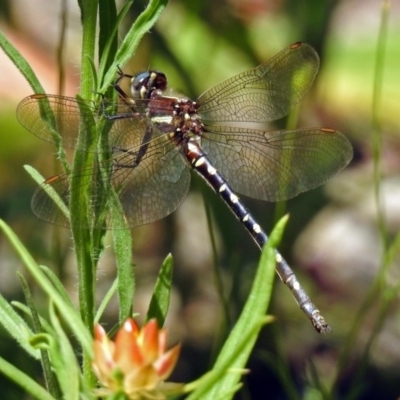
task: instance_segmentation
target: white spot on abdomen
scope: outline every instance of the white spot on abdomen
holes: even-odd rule
[[[238,197],[234,194],[233,193],[230,195],[230,199],[232,203],[237,203],[238,201]]]
[[[216,173],[216,169],[212,166],[210,165],[207,170],[210,175],[214,175]]]
[[[194,164],[195,167],[199,167],[204,164],[204,157],[200,157],[199,160],[198,158]]]
[[[261,232],[261,229],[260,225],[256,224],[254,224],[253,227],[254,232],[258,234],[259,233]]]

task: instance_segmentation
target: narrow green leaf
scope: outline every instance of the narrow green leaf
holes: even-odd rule
[[[109,195],[109,211],[111,214],[112,224],[113,228],[112,233],[114,248],[116,258],[119,306],[119,320],[121,324],[127,318],[132,315],[132,304],[135,287],[134,270],[132,260],[132,240],[130,231],[125,218],[121,204],[115,191],[111,188]]]
[[[30,317],[30,309],[23,303],[16,301],[12,301],[11,304],[14,308],[19,310],[23,313],[28,317]],[[43,331],[49,333],[54,337],[54,333],[53,329],[46,319],[39,315],[41,326],[42,324],[43,330]],[[31,341],[31,337],[29,337],[28,339],[30,343]]]
[[[116,278],[113,283],[113,284],[107,292],[98,308],[96,313],[94,322],[98,324],[100,320],[103,313],[111,299],[117,291],[118,287],[118,278]]]
[[[98,77],[97,68],[93,59],[89,58],[88,57],[87,63],[89,67],[88,70],[89,73],[90,71],[90,79],[87,80],[91,82],[92,82],[92,98],[93,96],[97,96],[99,94],[93,89],[98,87]]]
[[[156,282],[146,319],[147,321],[152,318],[156,318],[159,326],[163,326],[166,318],[169,306],[172,283],[173,269],[173,259],[171,253],[164,260],[162,265]]]
[[[58,378],[63,396],[66,399],[78,399],[79,397],[80,369],[76,359],[75,352],[63,329],[62,328],[60,322],[55,313],[54,307],[50,304],[50,320],[56,334],[56,336],[53,341],[53,345],[49,348],[53,369]]]
[[[8,333],[11,337],[15,339],[20,346],[31,356],[36,359],[40,358],[39,352],[33,349],[28,343],[29,339],[34,333],[23,318],[17,313],[15,311],[3,296],[0,293],[0,322],[3,327]]]
[[[97,38],[96,32],[98,5],[98,0],[83,0],[85,1],[78,1],[81,9],[82,32],[81,65],[81,89],[80,93],[83,98],[90,99],[93,94],[93,83],[91,79],[91,65],[95,59],[96,38]]]
[[[115,0],[103,0],[99,2],[99,25],[98,48],[99,62],[104,56],[104,49],[108,46],[109,53],[108,55],[113,57],[117,51],[118,43],[118,39],[115,33],[117,26],[117,12],[116,7]],[[107,57],[106,68],[108,68],[112,60]]]
[[[34,332],[36,333],[40,333],[43,331],[42,330],[37,310],[33,300],[31,292],[27,283],[24,277],[19,273],[17,273],[18,276],[21,283],[22,288],[25,299],[26,302],[30,310],[33,324]]]
[[[231,367],[237,363],[237,360],[242,356],[243,352],[247,352],[248,342],[252,342],[259,332],[262,326],[271,321],[273,317],[264,316],[247,327],[245,332],[237,346],[229,352],[226,352],[225,357],[219,362],[218,366],[214,366],[212,370],[196,381],[185,386],[185,392],[193,391],[187,400],[193,400],[211,398],[214,400],[225,399],[231,399],[234,393],[233,388],[238,390],[242,384],[238,383],[240,379],[247,371],[243,368]],[[222,382],[227,380],[234,382],[232,386],[224,385],[223,390],[219,391],[215,390],[215,396],[209,393]]]
[[[54,375],[52,369],[50,362],[48,353],[46,349],[41,349],[41,362],[47,389],[55,398],[61,398],[58,385]],[[34,303],[32,295],[29,287],[24,277],[18,272],[18,276],[20,280],[26,302],[29,307],[35,334],[38,334],[43,332],[38,312]]]
[[[20,53],[8,40],[2,31],[0,29],[0,46],[6,54],[18,69],[28,82],[32,88],[35,93],[44,93],[44,90],[39,81],[28,62],[26,60]]]
[[[113,189],[110,198],[110,209],[113,227],[112,234],[116,259],[118,286],[119,310],[119,320],[121,324],[130,316],[132,315],[132,304],[135,288],[135,282],[134,269],[132,261],[132,243],[131,232],[128,227],[123,213],[122,207],[114,190]]]
[[[230,369],[239,370],[244,368],[249,357],[262,325],[260,322],[267,311],[272,291],[275,273],[276,255],[274,250],[278,245],[288,218],[286,215],[278,222],[262,252],[260,261],[252,287],[246,303],[242,312],[235,326],[223,347],[214,366],[217,370],[227,366],[227,360],[231,360],[232,354],[237,354],[236,358],[229,366]],[[240,378],[240,374],[230,374],[228,373],[213,386],[204,391],[204,387],[199,388],[203,393],[201,399],[230,398],[228,394],[225,398],[224,393],[230,392],[231,388],[237,384]],[[241,348],[240,354],[236,353],[238,348]]]
[[[54,272],[47,267],[42,265],[39,266],[44,273],[51,282],[62,298],[63,300],[71,309],[75,309],[75,307],[69,296],[68,292],[66,291],[65,287],[62,283],[54,273]]]
[[[4,221],[0,220],[0,228],[5,234],[26,267],[40,286],[49,296],[56,305],[63,318],[79,341],[84,350],[90,354],[92,354],[92,341],[91,336],[85,328],[75,309],[71,309],[68,303],[65,302],[63,298],[54,287],[51,282],[36,263],[32,257],[15,234]]]
[[[98,187],[97,198],[102,200],[97,213],[101,215],[109,214],[112,227],[112,233],[117,270],[118,293],[119,301],[119,318],[121,325],[132,313],[132,302],[135,288],[134,271],[132,261],[132,242],[131,233],[124,214],[123,209],[116,192],[110,183],[110,175],[111,167],[110,163],[111,155],[109,150],[108,137],[108,130],[111,126],[110,122],[105,120],[100,143],[102,150],[99,155],[101,179],[97,186]]]
[[[70,189],[70,218],[78,267],[79,285],[79,305],[81,317],[85,325],[90,332],[93,328],[94,310],[95,274],[95,264],[94,255],[98,253],[98,249],[93,242],[93,237],[91,233],[94,222],[92,213],[93,207],[91,203],[91,195],[93,186],[97,183],[93,181],[93,175],[80,173],[80,171],[88,171],[92,168],[95,155],[92,151],[87,152],[77,151],[75,153]],[[92,149],[96,147],[97,139],[94,116],[90,114],[90,110],[83,101],[79,103],[81,114],[80,123],[81,132],[85,132],[85,135],[79,135],[77,148]],[[81,229],[86,226],[89,229]]]
[[[14,364],[9,363],[0,356],[0,373],[1,373],[20,387],[27,393],[28,393],[36,399],[43,400],[54,400],[54,397],[50,395],[47,391],[34,380],[13,365]]]
[[[103,77],[106,70],[112,68],[114,71],[114,77],[116,65],[113,65],[113,61],[115,58],[116,49],[114,52],[114,42],[117,38],[118,29],[133,3],[133,0],[126,1],[118,16],[112,31],[104,47],[104,49],[101,53],[100,63],[99,67],[98,72],[99,77]],[[100,90],[100,88],[97,89]]]
[[[90,190],[84,190],[80,185],[86,180],[79,177],[80,171],[93,165],[92,155],[77,152],[74,159],[73,174],[71,181],[70,209],[71,215],[71,225],[77,259],[79,280],[79,303],[82,320],[89,331],[93,332],[94,310],[95,276],[96,261],[101,249],[101,234],[93,235],[90,229],[81,229],[84,222],[92,222],[87,213],[90,208]],[[81,62],[81,77],[80,94],[86,100],[99,95],[94,92],[93,66],[95,58],[97,16],[98,8],[98,0],[78,0],[81,11],[82,31]],[[95,378],[92,370],[90,353],[83,352],[83,363],[84,381],[87,386],[95,386]],[[93,135],[93,124],[88,131],[80,129],[86,135],[79,135],[78,144],[96,139]],[[83,125],[89,121],[81,121]],[[90,145],[84,148],[89,149]]]
[[[115,78],[115,74],[117,66],[126,64],[133,55],[141,39],[152,27],[168,3],[168,0],[150,0],[148,6],[139,16],[125,37],[117,53],[114,61],[104,78],[102,86],[100,89],[100,93],[104,93]]]

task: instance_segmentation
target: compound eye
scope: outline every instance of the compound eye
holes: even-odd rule
[[[132,78],[131,85],[131,93],[134,99],[143,99],[147,97],[148,88],[148,84],[151,74],[148,72],[143,72]]]
[[[152,75],[152,84],[153,88],[158,90],[163,91],[167,88],[167,79],[165,75],[161,72],[153,72]]]

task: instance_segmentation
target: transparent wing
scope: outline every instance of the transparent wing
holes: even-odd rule
[[[131,146],[124,149],[115,150],[111,168],[111,183],[118,193],[127,220],[130,227],[135,227],[158,220],[172,213],[179,205],[186,195],[190,185],[190,174],[177,148],[165,135],[157,131],[153,131],[152,139],[146,144],[146,151],[142,154],[138,163],[138,155],[143,147],[143,143],[138,146]],[[64,205],[69,206],[70,193],[68,176],[64,174],[47,179],[36,191],[32,200],[32,209],[38,217],[48,222],[64,226],[69,226],[69,221],[65,214],[49,195],[49,186],[59,197]],[[99,174],[90,170],[82,170],[79,174],[91,176],[90,185],[91,196],[90,202],[92,214],[98,207],[101,198],[98,194],[99,187],[103,187]],[[126,146],[129,139],[124,138]],[[140,124],[136,124],[137,129]]]
[[[263,64],[254,69],[239,74],[213,87],[200,96],[198,100],[200,117],[205,123],[222,122],[264,122],[278,119],[286,115],[292,107],[301,100],[310,87],[319,68],[319,59],[317,54],[311,46],[303,43],[297,43],[285,49]]]
[[[147,126],[144,122],[149,102],[145,100],[136,100],[134,104],[128,105],[121,101],[114,104],[105,100],[97,104],[91,101],[70,97],[42,94],[34,94],[23,99],[17,107],[17,118],[24,127],[38,137],[46,141],[54,143],[60,137],[63,145],[69,148],[77,148],[77,144],[79,129],[86,129],[92,125],[93,117],[96,125],[104,114],[108,114],[115,119],[109,121],[106,132],[109,138],[110,146],[123,147],[126,142],[130,140],[130,146],[140,145]],[[171,112],[162,101],[152,100],[153,107],[158,107],[165,113]],[[88,149],[81,147],[80,150],[84,151]]]
[[[215,166],[229,183],[235,191],[253,198],[270,201],[278,201],[291,198],[300,193],[319,186],[337,173],[348,164],[352,157],[352,147],[347,138],[338,131],[327,129],[312,128],[289,131],[261,131],[243,128],[213,126],[209,126],[203,137],[202,146]]]
[[[46,179],[35,191],[31,200],[31,207],[36,216],[45,221],[57,225],[67,227],[70,225],[69,220],[69,213],[63,210],[68,209],[69,203],[69,180],[67,174],[62,174],[60,175],[56,175]]]
[[[118,156],[115,160],[116,164],[111,183],[120,190],[120,199],[126,217],[131,227],[143,225],[160,219],[175,211],[185,197],[189,189],[190,181],[190,172],[176,146],[164,136],[152,141],[146,153],[137,167],[132,168],[125,166],[132,162],[132,156],[125,154]]]
[[[34,94],[23,99],[17,107],[17,117],[20,123],[28,130],[38,137],[46,141],[54,143],[57,136],[61,137],[64,146],[70,148],[76,148],[79,129],[80,117],[85,118],[85,112],[82,110],[87,109],[86,117],[91,119],[98,114],[98,109],[93,102],[86,101],[71,97],[42,94]],[[89,124],[81,124],[86,126]]]

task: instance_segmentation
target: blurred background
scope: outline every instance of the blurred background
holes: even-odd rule
[[[354,146],[354,159],[348,167],[325,185],[279,205],[242,198],[268,233],[281,213],[290,212],[290,220],[280,249],[333,329],[333,334],[323,336],[316,333],[283,284],[277,281],[270,313],[276,317],[275,323],[264,328],[249,365],[250,372],[245,379],[245,387],[236,398],[251,399],[320,398],[315,389],[316,382],[326,387],[332,398],[395,399],[400,396],[400,324],[398,298],[394,296],[382,315],[381,310],[384,288],[397,288],[400,275],[398,254],[393,250],[381,290],[362,311],[352,342],[347,341],[384,259],[384,246],[390,244],[400,230],[400,1],[393,1],[391,5],[379,107],[373,104],[374,75],[381,17],[381,2],[374,0],[286,0],[244,0],[197,1],[171,0],[155,27],[145,36],[131,62],[122,68],[128,74],[152,68],[163,71],[168,77],[170,86],[194,99],[207,89],[237,73],[256,66],[295,41],[310,43],[320,55],[321,67],[315,83],[298,110],[298,126],[330,127],[345,133]],[[205,372],[241,310],[251,284],[260,253],[248,235],[221,201],[193,174],[191,190],[183,204],[170,217],[133,231],[137,287],[134,310],[145,315],[160,263],[170,251],[175,261],[173,299],[167,323],[173,340],[183,342],[183,355],[171,380],[189,382]],[[77,296],[75,260],[69,231],[49,225],[37,219],[30,210],[30,199],[36,186],[23,169],[24,164],[34,165],[45,177],[54,174],[57,168],[52,145],[39,140],[19,125],[15,115],[17,104],[32,91],[5,54],[0,53],[0,130],[2,136],[0,150],[0,216],[15,230],[37,261],[53,268],[65,283],[73,298]],[[29,62],[48,93],[74,96],[79,91],[80,53],[80,18],[78,5],[74,1],[2,0],[0,4],[0,26],[7,37]],[[0,292],[10,300],[23,300],[16,272],[24,269],[4,238],[0,236]],[[374,189],[372,131],[374,111],[379,117],[379,127],[382,134],[382,176],[380,180],[385,229],[379,231]],[[214,264],[203,202],[210,205],[218,253],[217,267],[222,277],[231,312],[228,322],[223,314],[215,285]],[[1,355],[39,378],[40,372],[9,338],[3,336],[0,345]],[[116,276],[112,248],[107,248],[99,266],[99,301]],[[0,386],[9,399],[26,398],[22,392],[0,377]],[[145,7],[147,1],[136,1],[125,25],[126,30]],[[61,85],[59,78],[60,37],[64,21],[66,26],[62,60],[65,75]],[[117,321],[117,306],[115,302],[108,308],[103,320],[111,325]],[[39,302],[46,309],[46,299],[37,293]],[[285,127],[285,119],[276,126]]]

